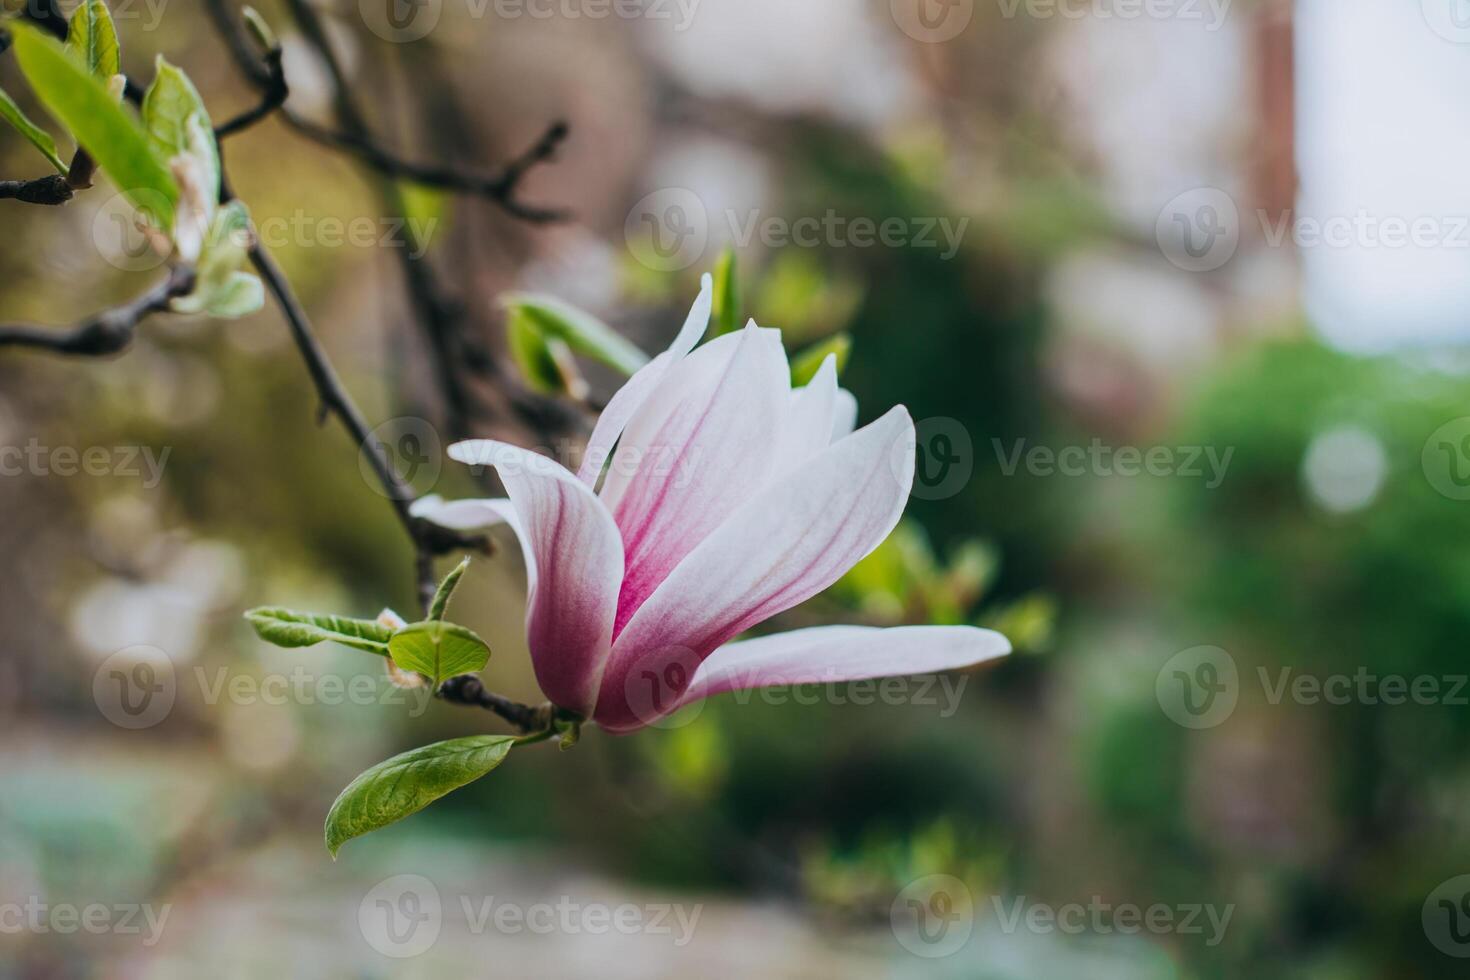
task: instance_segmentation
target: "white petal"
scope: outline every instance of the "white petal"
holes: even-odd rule
[[[714,652],[698,667],[682,703],[686,704],[720,693],[781,685],[846,682],[881,677],[930,673],[966,667],[1010,653],[1010,642],[1000,633],[967,626],[918,626],[886,628],[851,626],[829,626],[809,628],[727,644]]]
[[[839,388],[836,395],[836,407],[834,413],[834,423],[830,441],[836,442],[855,431],[858,414],[858,405],[855,396],[848,390]]]
[[[805,461],[830,445],[836,422],[838,387],[835,355],[829,353],[809,383],[793,392],[788,416],[778,436],[779,445],[775,470],[777,474],[785,472]]]
[[[699,661],[735,635],[825,589],[882,542],[900,518],[914,478],[914,426],[906,411],[898,406],[877,421],[832,446],[773,483],[743,505],[692,551],[643,604],[617,637],[600,692],[596,715],[598,722],[614,728],[648,722],[626,701],[633,693],[629,678],[649,674],[666,676],[669,659],[682,660],[675,674],[687,678]]]
[[[670,368],[684,358],[696,345],[707,329],[712,307],[712,280],[708,273],[701,279],[701,290],[681,330],[669,348],[634,374],[612,398],[600,416],[587,445],[583,462],[577,476],[590,486],[594,486],[608,456],[628,423],[651,394],[656,390]]]
[[[701,347],[678,365],[628,425],[609,469],[601,494],[623,537],[626,565],[615,630],[620,628],[674,567],[742,503],[760,490],[772,476],[778,435],[787,415],[790,395],[789,368],[778,332],[751,326],[739,333],[723,336]]]
[[[422,518],[440,526],[461,531],[472,531],[506,522],[514,523],[514,509],[510,501],[503,498],[445,500],[438,495],[428,495],[414,502],[410,509],[411,516]]]

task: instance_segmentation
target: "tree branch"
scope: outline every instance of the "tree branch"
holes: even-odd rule
[[[104,311],[72,328],[63,330],[27,324],[0,326],[0,347],[28,347],[67,355],[86,356],[100,356],[116,353],[129,345],[140,322],[151,314],[166,311],[172,299],[188,294],[193,288],[195,276],[191,267],[180,265],[174,267],[165,281],[132,302]]]

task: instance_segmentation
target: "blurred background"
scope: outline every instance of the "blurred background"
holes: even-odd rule
[[[257,640],[239,613],[262,603],[364,616],[415,605],[410,545],[352,443],[333,422],[318,427],[310,382],[274,307],[236,323],[154,317],[115,360],[0,355],[0,731],[0,974],[22,977],[505,976],[946,976],[960,978],[1393,978],[1452,975],[1470,951],[1470,689],[1464,639],[1470,627],[1470,386],[1464,354],[1470,301],[1470,14],[1458,0],[482,0],[313,2],[377,139],[411,161],[493,171],[562,119],[570,136],[521,186],[522,201],[569,210],[565,222],[527,224],[486,201],[393,182],[273,118],[225,143],[233,184],[300,294],[346,384],[418,490],[456,497],[480,491],[441,451],[471,431],[562,451],[586,433],[585,411],[531,413],[507,347],[503,294],[534,289],[577,304],[651,352],[675,334],[702,274],[733,253],[746,315],[783,330],[790,351],[851,338],[844,378],[867,420],[902,402],[919,422],[920,476],[900,530],[835,588],[770,624],[972,622],[1005,630],[1018,648],[1006,661],[940,683],[719,698],[657,730],[518,752],[501,770],[328,859],[320,824],[337,791],[369,764],[433,740],[499,729],[493,716],[393,689],[375,658],[339,647],[281,651]],[[157,278],[106,179],[61,210],[0,201],[2,318],[66,324],[143,291]],[[189,71],[219,122],[257,101],[198,3],[115,0],[125,71],[146,81],[159,52]],[[513,543],[499,535],[495,555],[475,560],[454,613],[491,643],[490,688],[539,702],[522,638],[524,573]],[[257,4],[283,42],[292,111],[335,126],[331,75],[285,2]],[[447,382],[408,277],[432,275],[458,334]],[[41,158],[11,133],[0,136],[0,176],[36,176]],[[0,56],[0,85],[43,120],[9,56]],[[580,364],[595,402],[619,383],[608,369]],[[629,907],[628,929],[598,917]]]

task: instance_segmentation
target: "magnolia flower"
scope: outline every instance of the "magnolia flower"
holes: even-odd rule
[[[522,545],[529,583],[526,627],[537,680],[550,701],[615,732],[633,731],[714,693],[778,685],[842,682],[963,667],[1010,652],[1003,635],[971,627],[820,627],[732,642],[737,635],[823,591],[883,541],[901,517],[914,478],[914,423],[901,405],[855,432],[856,401],[837,384],[835,361],[829,356],[809,385],[793,390],[779,331],[750,325],[698,347],[711,313],[711,280],[705,275],[700,295],[672,346],[632,376],[604,410],[590,439],[585,462],[575,474],[547,457],[499,441],[473,440],[452,445],[448,454],[463,464],[495,466],[510,499],[422,501],[416,513],[461,531],[504,521],[512,526]]]

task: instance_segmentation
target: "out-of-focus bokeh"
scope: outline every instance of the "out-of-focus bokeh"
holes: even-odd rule
[[[530,171],[520,197],[571,211],[569,221],[532,227],[484,201],[404,187],[407,215],[385,214],[374,174],[271,119],[225,144],[235,188],[299,292],[345,382],[418,490],[454,497],[479,489],[442,454],[458,433],[401,274],[408,219],[475,341],[504,356],[503,293],[536,289],[591,310],[649,352],[663,348],[720,253],[734,249],[746,314],[782,330],[792,352],[846,332],[854,344],[844,375],[867,419],[903,402],[920,426],[919,480],[901,529],[837,587],[771,624],[972,622],[1005,630],[1018,648],[1004,663],[938,679],[721,697],[663,727],[617,739],[593,730],[569,753],[541,745],[420,814],[326,856],[320,822],[339,789],[369,764],[431,740],[499,729],[493,716],[393,689],[376,658],[345,649],[276,650],[255,638],[239,613],[261,603],[366,615],[415,604],[409,543],[351,441],[317,412],[307,375],[274,307],[237,323],[154,317],[116,360],[0,355],[0,974],[37,977],[886,976],[1363,979],[1454,975],[1470,952],[1470,655],[1470,383],[1463,354],[1470,308],[1470,21],[1458,0],[346,0],[316,3],[373,127],[403,158],[492,170],[561,118],[571,130],[555,161]],[[105,180],[61,210],[0,202],[0,319],[69,323],[144,290],[160,274],[130,240],[126,212]],[[219,121],[256,100],[197,3],[114,0],[127,73],[146,80],[159,52],[189,71]],[[454,614],[491,642],[490,687],[538,702],[522,635],[524,572],[509,538],[462,585]],[[332,125],[331,79],[281,2],[258,7],[284,41],[293,110]],[[471,430],[534,443],[489,384]],[[0,177],[36,176],[40,157],[8,131],[0,139]],[[43,120],[8,54],[0,84]],[[584,364],[597,398],[618,379]]]

